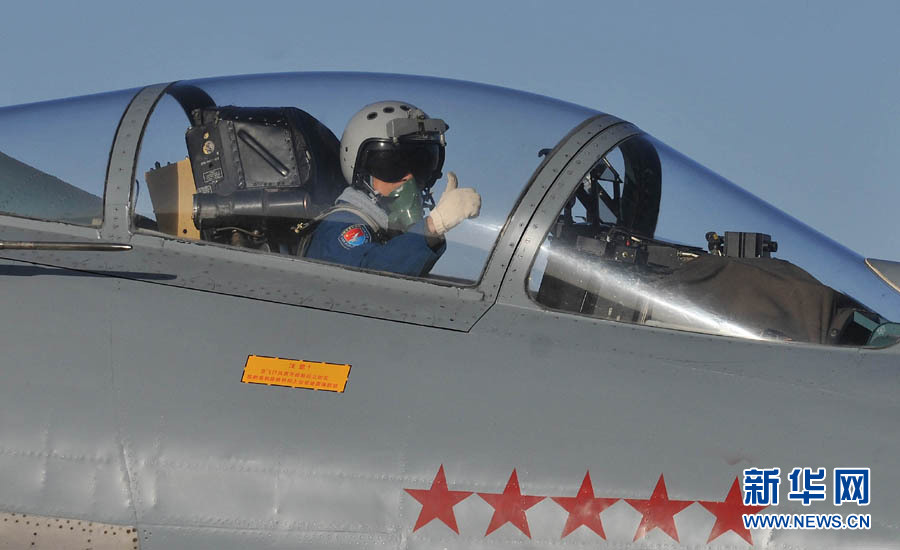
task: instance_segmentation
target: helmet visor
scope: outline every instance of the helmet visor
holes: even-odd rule
[[[393,183],[402,180],[407,174],[411,174],[420,182],[429,186],[438,176],[442,167],[444,158],[444,150],[440,144],[429,142],[403,142],[396,144],[389,142],[373,142],[367,145],[359,164],[365,172],[383,181]]]

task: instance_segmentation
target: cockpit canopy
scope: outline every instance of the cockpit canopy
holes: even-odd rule
[[[569,139],[591,140],[576,131],[598,111],[532,94],[484,85],[434,78],[375,74],[309,73],[219,78],[180,82],[160,96],[143,130],[135,160],[134,187],[130,190],[131,234],[170,240],[211,243],[234,251],[235,257],[260,252],[296,257],[298,238],[309,213],[331,203],[346,183],[337,160],[340,135],[349,118],[364,105],[383,100],[408,101],[448,124],[443,172],[455,171],[462,186],[475,188],[482,197],[481,214],[447,233],[447,249],[423,280],[437,285],[480,288],[503,231],[522,233],[524,227],[509,227],[509,220],[524,209],[532,213],[564,196],[552,222],[540,228],[544,240],[518,281],[539,307],[619,321],[752,338],[842,343],[830,336],[838,313],[873,331],[886,321],[900,319],[900,295],[875,276],[859,256],[644,133],[637,132],[589,155],[583,151],[552,179],[552,185],[534,201],[524,201],[528,187]],[[106,181],[112,143],[125,111],[138,89],[0,109],[0,212],[7,216],[78,226],[104,228]],[[673,284],[669,276],[706,263],[742,267],[740,275],[715,292],[701,285]],[[815,316],[819,325],[817,336],[801,336],[747,321],[746,309],[769,303],[769,317]],[[785,305],[802,281],[817,292],[834,291],[815,315]],[[766,292],[778,277],[792,281],[777,293]],[[729,283],[742,298],[728,303]],[[229,180],[228,172],[236,165],[240,172]],[[433,185],[438,198],[445,182]],[[867,344],[857,335],[852,344]]]

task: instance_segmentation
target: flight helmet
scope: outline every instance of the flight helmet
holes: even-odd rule
[[[380,101],[366,106],[353,116],[346,127],[341,140],[341,164],[344,177],[351,186],[375,195],[371,182],[372,176],[387,182],[398,182],[410,173],[414,177],[387,197],[376,197],[392,219],[392,224],[402,228],[421,219],[423,203],[433,207],[434,202],[430,190],[440,176],[444,160],[445,136],[448,126],[443,120],[431,118],[422,110],[407,102],[397,101]]]

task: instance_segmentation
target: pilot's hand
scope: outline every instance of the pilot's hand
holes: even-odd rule
[[[458,182],[456,174],[452,171],[447,173],[447,182],[446,187],[435,207],[429,214],[434,233],[438,235],[442,235],[465,219],[475,217],[479,214],[481,203],[481,198],[474,188],[458,188]]]

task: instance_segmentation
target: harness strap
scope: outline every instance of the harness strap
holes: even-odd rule
[[[305,256],[312,239],[314,233],[314,229],[328,216],[337,212],[347,212],[355,215],[362,219],[364,223],[372,230],[372,237],[375,242],[383,243],[387,240],[385,231],[379,225],[370,215],[358,208],[347,204],[336,205],[324,211],[303,226],[300,230],[301,235],[297,252],[297,256],[301,257]]]

